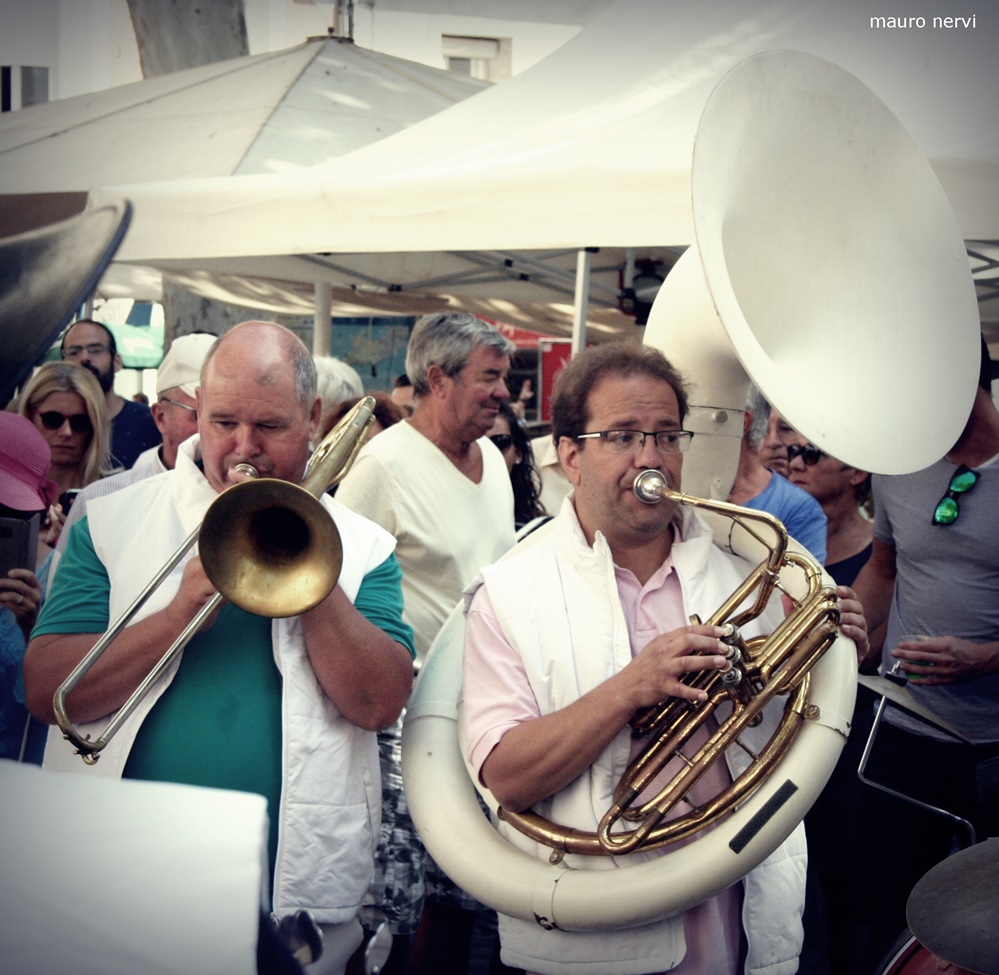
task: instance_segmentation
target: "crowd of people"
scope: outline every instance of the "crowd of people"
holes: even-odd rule
[[[426,852],[410,817],[402,781],[401,730],[414,681],[452,609],[466,600],[461,740],[472,772],[506,810],[535,809],[578,830],[594,830],[623,769],[644,745],[628,724],[637,710],[672,697],[702,703],[708,695],[684,676],[729,668],[723,629],[703,623],[753,566],[713,543],[708,525],[690,506],[642,501],[631,487],[641,470],[654,469],[680,491],[686,447],[687,381],[660,351],[628,341],[581,350],[560,370],[551,399],[551,433],[532,435],[522,416],[530,387],[513,403],[508,382],[513,345],[495,327],[465,312],[425,315],[412,329],[403,376],[375,398],[374,421],[348,473],[320,499],[341,533],[343,561],[335,586],[318,603],[289,616],[259,616],[226,601],[215,608],[93,764],[85,768],[57,724],[52,695],[76,665],[229,488],[255,476],[301,483],[312,449],[366,393],[356,370],[332,357],[313,356],[291,332],[271,322],[247,321],[218,336],[197,333],[174,339],[157,373],[156,395],[149,407],[114,393],[120,361],[111,329],[95,320],[76,321],[61,338],[60,361],[41,364],[0,418],[0,518],[37,527],[31,559],[0,576],[0,757],[104,777],[154,780],[254,792],[268,799],[268,910],[278,919],[307,908],[323,935],[323,949],[309,973],[364,973],[364,948],[384,924],[393,950],[379,970],[396,975],[555,973],[872,973],[905,926],[905,898],[921,875],[955,849],[954,823],[905,801],[910,795],[969,819],[980,838],[996,835],[999,750],[999,523],[993,471],[999,463],[999,422],[984,341],[979,389],[963,436],[931,469],[900,477],[872,476],[824,453],[751,388],[730,502],[775,514],[834,581],[842,634],[855,642],[862,672],[906,671],[908,691],[964,739],[958,740],[894,707],[878,730],[870,772],[895,792],[870,789],[855,776],[876,699],[861,688],[842,758],[804,823],[744,880],[679,915],[619,931],[563,932],[497,913],[451,882]],[[69,714],[81,731],[96,736],[215,591],[193,547],[70,695]],[[747,761],[732,748],[690,791],[694,807],[722,789]],[[775,597],[745,633],[772,631],[788,609]],[[768,705],[748,739],[766,741],[784,701]],[[570,854],[572,867],[593,869],[607,864]]]

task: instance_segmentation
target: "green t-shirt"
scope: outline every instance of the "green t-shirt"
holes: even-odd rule
[[[252,792],[266,796],[270,820],[269,857],[272,870],[276,853],[278,816],[282,779],[281,676],[274,661],[271,638],[271,621],[225,604],[210,631],[195,635],[185,649],[175,678],[143,722],[127,759],[123,777],[198,785]],[[86,517],[73,526],[52,588],[32,636],[56,633],[103,633],[109,626],[110,579],[94,548]],[[354,603],[362,615],[416,655],[410,626],[402,621],[401,571],[394,553],[364,577]]]
[[[184,650],[179,668],[167,692],[161,695],[143,722],[127,758],[123,778],[176,782],[255,793],[267,797],[269,814],[269,861],[273,868],[277,845],[277,824],[281,787],[281,749],[273,744],[281,742],[281,677],[272,657],[271,620],[253,615],[231,605],[225,605],[210,630],[193,637]]]

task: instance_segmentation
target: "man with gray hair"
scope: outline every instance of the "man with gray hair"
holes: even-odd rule
[[[414,325],[407,351],[406,370],[414,389],[414,413],[370,440],[338,488],[336,499],[382,526],[397,539],[396,554],[403,572],[404,618],[413,627],[418,659],[422,659],[440,628],[480,570],[514,545],[514,501],[506,461],[488,437],[501,403],[509,398],[506,380],[514,345],[491,325],[463,311],[426,315]],[[394,845],[383,844],[378,867],[385,870],[384,891],[374,888],[371,895],[388,920],[400,946],[415,931],[423,898],[422,850],[409,819],[399,775],[401,749],[397,734],[383,733],[383,837],[392,836]],[[467,952],[476,902],[460,896],[430,864],[428,868],[427,904],[418,942],[426,953],[412,960],[412,972],[458,971],[467,969]]]
[[[322,408],[324,416],[341,403],[349,399],[358,398],[364,395],[364,387],[360,376],[355,369],[346,362],[333,356],[314,355],[313,356],[317,372],[318,392],[322,400]]]
[[[398,540],[396,553],[402,568],[407,621],[413,626],[418,657],[422,659],[443,623],[478,570],[511,547],[514,541],[512,489],[503,457],[487,437],[502,402],[509,398],[506,380],[514,345],[494,327],[464,311],[426,315],[415,324],[407,351],[406,370],[414,389],[415,408],[413,416],[376,436],[365,447],[338,488],[337,499],[387,529]]]

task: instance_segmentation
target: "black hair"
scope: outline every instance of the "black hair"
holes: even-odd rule
[[[76,325],[81,324],[93,325],[105,331],[112,358],[117,354],[116,341],[112,332],[108,326],[103,323],[90,319],[79,319],[68,326],[64,332],[61,339],[60,352],[64,351],[65,347],[66,337],[71,329]]]
[[[540,495],[542,487],[540,476],[535,463],[530,439],[526,430],[508,403],[504,401],[500,405],[500,414],[506,418],[509,426],[513,444],[521,456],[521,460],[514,464],[510,472],[515,504],[514,509],[515,524],[519,527],[537,518],[548,514],[540,502]]]

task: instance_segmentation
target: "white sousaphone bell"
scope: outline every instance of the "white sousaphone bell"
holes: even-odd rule
[[[662,350],[692,383],[690,428],[697,432],[684,464],[684,489],[697,496],[727,497],[739,454],[714,433],[738,444],[749,377],[790,424],[825,452],[859,469],[886,474],[908,473],[934,464],[955,442],[970,412],[978,373],[979,317],[968,257],[953,211],[930,165],[892,112],[852,74],[814,55],[777,50],[748,58],[723,78],[708,100],[697,133],[692,160],[692,213],[696,242],[670,271],[651,312],[643,341]]]
[[[695,141],[691,181],[696,242],[666,277],[644,335],[687,375],[691,389],[689,427],[697,433],[683,467],[683,490],[703,498],[725,499],[735,476],[749,376],[789,422],[821,449],[860,469],[899,474],[928,466],[950,449],[967,419],[976,384],[980,326],[970,268],[954,215],[931,168],[894,115],[856,77],[818,57],[792,50],[754,55],[731,70],[714,90],[704,110]],[[499,912],[565,930],[601,930],[633,927],[686,910],[735,882],[764,860],[794,830],[822,789],[841,751],[852,714],[856,683],[855,646],[840,636],[809,673],[808,700],[818,718],[805,723],[766,781],[708,831],[658,857],[610,857],[612,869],[582,870],[549,861],[549,848],[539,845],[533,857],[505,841],[482,814],[461,747],[457,715],[461,691],[463,618],[459,606],[437,636],[414,691],[403,731],[403,779],[414,824],[431,855],[458,885]],[[737,530],[719,529],[711,516],[717,543],[756,561],[759,554]],[[485,790],[483,797],[495,813],[497,803]]]

